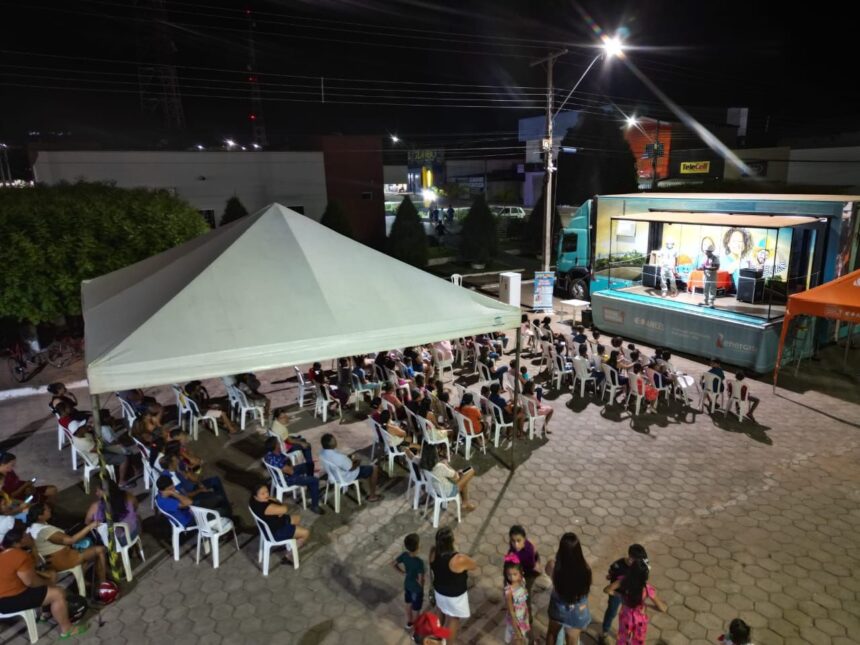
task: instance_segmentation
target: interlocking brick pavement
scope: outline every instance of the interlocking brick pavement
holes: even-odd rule
[[[816,391],[771,393],[769,385],[754,381],[753,392],[761,397],[757,424],[661,405],[661,413],[633,418],[619,406],[605,407],[593,398],[548,391],[547,398],[556,410],[550,439],[516,445],[517,471],[508,471],[509,450],[472,458],[478,472],[471,489],[480,506],[457,526],[452,511],[443,514],[442,524],[454,524],[459,548],[476,558],[482,570],[470,576],[472,617],[466,623],[459,643],[502,643],[501,565],[509,525],[522,522],[544,558],[551,555],[561,534],[571,529],[580,535],[596,579],[590,598],[593,622],[582,641],[593,644],[606,602],[601,592],[605,568],[633,542],[644,543],[652,559],[652,582],[669,606],[669,613],[653,615],[648,640],[654,643],[713,643],[730,619],[739,615],[753,626],[756,643],[856,643],[860,627],[860,505],[859,444],[860,406]],[[176,638],[184,643],[405,644],[401,579],[390,566],[407,532],[419,532],[425,558],[435,531],[406,501],[404,471],[399,468],[384,484],[385,500],[377,505],[344,500],[342,514],[301,514],[314,535],[302,554],[299,571],[274,563],[267,579],[261,575],[256,559],[258,541],[253,527],[240,532],[240,550],[225,540],[218,571],[206,559],[196,566],[188,544],[179,563],[171,560],[164,519],[152,517],[141,486],[147,557],[119,602],[103,610],[83,642],[116,645]],[[80,519],[86,504],[78,474],[71,472],[68,451],[56,451],[56,428],[41,396],[0,402],[0,426],[4,445],[18,455],[20,475],[36,474],[62,487],[59,516],[67,525]],[[208,460],[207,470],[220,474],[246,527],[252,527],[246,508],[249,485],[263,474],[259,461],[263,439],[252,427],[242,437],[229,441],[202,430],[196,449]],[[322,431],[335,432],[345,450],[369,448],[370,429],[349,412],[343,424],[331,420],[324,428],[307,409],[295,414],[294,430],[310,438],[317,452]],[[291,375],[283,370],[265,374],[265,388],[277,404],[294,403],[295,384],[276,382]],[[537,631],[545,630],[548,592],[539,590],[533,598]],[[22,622],[0,626],[2,642],[25,642]],[[690,373],[701,373],[703,365],[681,358],[675,362]],[[162,403],[174,402],[168,388],[154,390]],[[39,625],[45,639],[56,638],[56,630]],[[224,391],[215,381],[209,391]]]

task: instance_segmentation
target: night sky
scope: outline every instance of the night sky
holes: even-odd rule
[[[588,18],[610,33],[625,29],[630,60],[676,101],[685,106],[749,106],[760,120],[769,115],[771,133],[789,134],[856,115],[860,89],[847,69],[856,56],[845,16],[792,10],[787,3],[650,0],[646,2],[570,1],[435,2],[431,0],[333,0],[226,2],[211,0],[165,0],[167,20],[163,30],[175,47],[165,51],[177,66],[187,128],[179,134],[164,133],[157,115],[141,115],[136,61],[152,56],[156,30],[141,15],[128,0],[82,0],[75,2],[1,0],[5,26],[0,59],[0,138],[23,144],[29,131],[70,131],[78,141],[95,141],[107,147],[151,146],[159,137],[173,145],[214,144],[228,137],[250,142],[248,74],[248,6],[256,23],[256,56],[268,136],[274,146],[285,145],[295,135],[337,133],[397,133],[413,145],[466,146],[501,155],[515,133],[517,118],[543,112],[544,71],[528,63],[563,45],[570,50],[555,69],[558,88],[569,88],[594,56],[597,38]],[[610,98],[647,116],[669,117],[667,112],[619,60],[595,69],[572,100],[571,107],[596,110]],[[325,77],[326,102],[321,102],[320,77]]]

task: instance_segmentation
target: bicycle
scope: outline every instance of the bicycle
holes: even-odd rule
[[[68,364],[81,355],[80,347],[59,340],[51,343],[48,347],[35,351],[21,343],[17,342],[8,348],[7,366],[14,381],[21,383],[25,382],[42,369],[48,364],[60,368]]]

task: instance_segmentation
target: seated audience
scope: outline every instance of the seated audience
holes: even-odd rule
[[[308,541],[311,531],[299,525],[300,519],[300,514],[290,514],[287,506],[270,498],[268,482],[261,482],[254,487],[254,491],[249,502],[251,512],[267,525],[276,541],[295,539],[299,549]],[[293,566],[292,558],[286,554],[286,550],[281,562]]]
[[[258,391],[261,386],[261,383],[254,373],[242,373],[234,376],[236,383],[236,387],[244,393],[248,399],[250,403],[263,407],[264,411],[264,418],[268,420],[271,408],[271,399]],[[265,422],[261,425],[265,426]]]
[[[156,505],[160,511],[170,516],[184,527],[189,527],[195,524],[195,520],[192,512],[190,508],[193,504],[192,499],[184,495],[178,491],[171,476],[165,474],[158,478],[156,482],[156,486],[158,493],[155,500]]]
[[[467,423],[465,429],[475,435],[480,434],[484,431],[484,426],[481,412],[474,402],[474,397],[471,392],[466,392],[462,397],[460,405],[457,410],[461,414],[471,422],[471,429]]]
[[[8,496],[10,502],[15,501],[23,501],[32,495],[34,502],[52,502],[59,491],[55,485],[35,485],[36,478],[24,481],[20,479],[15,471],[15,467],[17,463],[15,455],[9,452],[0,454],[0,474],[3,478],[2,486],[0,491],[4,497]]]
[[[38,610],[46,606],[50,609],[50,614],[59,626],[59,639],[64,640],[82,635],[87,632],[88,626],[84,624],[73,626],[69,620],[65,589],[54,584],[56,576],[53,571],[40,572],[36,570],[36,564],[33,555],[26,550],[33,547],[33,539],[22,529],[14,528],[6,533],[2,541],[2,551],[0,551],[0,613],[9,614],[31,609]]]
[[[547,434],[552,434],[548,426],[548,425],[553,415],[553,409],[551,406],[542,404],[543,403],[536,398],[534,381],[530,381],[525,384],[522,395],[525,400],[532,402],[537,413],[537,415],[545,417],[544,427]]]
[[[119,444],[109,444],[102,442],[102,453],[105,463],[115,467],[119,485],[122,489],[133,487],[132,480],[135,473],[131,467],[130,454],[133,454],[131,450]],[[78,428],[71,438],[73,444],[78,453],[87,454],[98,462],[98,455],[92,427],[85,425]],[[66,404],[60,404],[61,408]]]
[[[337,441],[334,435],[328,433],[322,436],[322,450],[319,457],[332,468],[336,469],[342,481],[346,483],[350,483],[359,479],[368,479],[370,494],[367,498],[367,502],[378,502],[384,497],[377,493],[377,484],[379,476],[379,468],[375,465],[361,465],[357,455],[348,456],[336,450],[337,446]]]
[[[305,463],[313,465],[312,450],[310,444],[298,435],[291,435],[288,428],[289,417],[285,408],[277,408],[273,414],[273,420],[271,426],[271,432],[281,440],[285,445],[287,455],[292,452],[300,451],[304,457]]]
[[[137,513],[138,503],[137,498],[129,492],[120,490],[114,481],[108,478],[104,484],[100,481],[96,484],[95,493],[96,500],[90,506],[86,513],[84,523],[89,525],[93,523],[100,524],[106,522],[106,508],[110,508],[112,521],[127,523],[131,535],[126,536],[124,527],[115,527],[118,538],[124,543],[132,541],[140,534],[140,520]]]
[[[212,401],[207,390],[198,379],[185,385],[184,390],[187,396],[197,405],[198,409],[203,416],[215,419],[217,424],[231,435],[236,434],[239,430],[236,425],[230,418],[221,405]]]
[[[469,499],[469,484],[475,474],[474,468],[470,467],[464,470],[457,471],[452,468],[446,459],[440,457],[440,451],[433,446],[427,446],[421,451],[420,469],[430,472],[439,479],[442,489],[437,489],[437,494],[448,497],[460,494],[463,501],[463,511],[469,511],[473,510],[478,506]]]
[[[177,450],[172,450],[163,457],[161,462],[163,474],[170,477],[179,492],[193,501],[193,505],[216,510],[224,517],[232,517],[232,509],[220,478],[215,476],[204,479],[192,472],[185,469]]]
[[[291,486],[301,486],[307,488],[311,499],[311,511],[319,515],[325,514],[319,505],[319,479],[313,475],[313,462],[292,465],[287,456],[282,452],[280,439],[273,437],[267,437],[265,444],[266,453],[263,459],[267,464],[281,471],[284,475],[285,482]]]
[[[81,550],[73,547],[98,527],[99,523],[94,520],[72,535],[68,535],[61,529],[48,523],[52,516],[51,506],[42,504],[35,504],[28,511],[29,532],[35,541],[35,548],[39,555],[44,558],[48,567],[57,572],[68,570],[76,566],[92,563],[95,568],[96,586],[106,580],[106,547],[99,545],[86,547]]]

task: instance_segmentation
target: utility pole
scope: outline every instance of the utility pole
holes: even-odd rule
[[[544,196],[545,200],[545,213],[543,231],[543,257],[542,268],[545,272],[550,270],[552,223],[551,223],[553,204],[552,174],[554,170],[552,156],[553,136],[553,67],[555,59],[566,54],[568,50],[564,49],[551,53],[546,57],[532,63],[532,67],[545,63],[547,64],[547,92],[546,135],[542,143],[542,150],[545,156],[545,167],[546,179]]]
[[[657,170],[658,160],[658,156],[660,152],[660,143],[659,139],[660,129],[660,121],[658,117],[656,123],[656,127],[654,151],[651,160],[652,171],[651,184],[651,190],[653,191],[657,189],[658,183]]]
[[[176,68],[172,61],[175,46],[168,31],[168,15],[164,0],[135,0],[138,31],[138,76],[141,110],[145,113],[162,112],[163,123],[167,129],[176,130],[184,129],[185,121]]]
[[[245,13],[248,19],[249,47],[248,80],[250,88],[251,102],[251,111],[249,115],[252,131],[252,142],[259,147],[268,145],[266,130],[262,110],[262,102],[258,76],[256,70],[255,31],[256,24],[250,8],[246,8]]]

